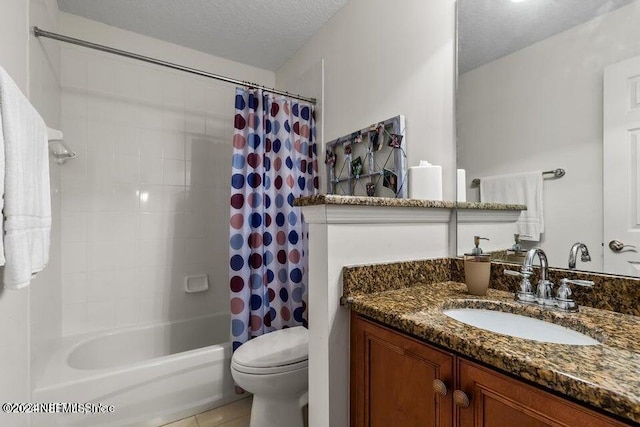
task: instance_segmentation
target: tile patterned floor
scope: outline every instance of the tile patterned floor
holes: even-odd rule
[[[249,397],[197,415],[165,425],[164,427],[249,427],[252,398]]]
[[[250,415],[251,411],[252,397],[248,397],[215,409],[187,418],[162,426],[163,427],[250,427]],[[302,410],[303,412],[304,426],[308,427],[308,405],[305,405]]]

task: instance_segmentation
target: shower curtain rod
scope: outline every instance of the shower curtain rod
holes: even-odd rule
[[[317,100],[314,98],[298,95],[242,80],[235,79],[212,73],[153,58],[98,44],[60,34],[42,30],[35,26],[33,30],[35,36],[48,38],[72,44],[113,54],[181,71],[221,81],[251,88],[261,89],[274,94],[282,95],[308,102],[315,105]]]

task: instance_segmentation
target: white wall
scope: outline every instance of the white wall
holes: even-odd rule
[[[63,166],[63,246],[63,335],[195,316],[228,310],[228,208],[235,86],[75,46],[64,46],[62,51],[63,129],[79,158]],[[68,35],[241,79],[274,86],[274,73],[215,57],[68,14],[62,14],[62,31]],[[210,290],[201,294],[185,294],[183,281],[186,274],[209,274]]]
[[[60,336],[61,320],[60,289],[59,224],[60,218],[59,171],[51,164],[53,226],[50,261],[46,269],[35,278],[29,287],[15,291],[0,290],[0,331],[3,341],[0,351],[0,402],[26,402],[30,400],[32,388],[42,369],[50,342]],[[56,0],[9,0],[3,2],[0,11],[0,66],[4,67],[37,109],[50,127],[60,127],[60,99],[58,79],[59,71],[59,51],[54,44],[42,43],[29,36],[29,26],[37,25],[56,30],[58,10]],[[26,426],[29,421],[29,416],[1,413],[0,420],[1,425]]]
[[[51,346],[61,335],[61,215],[61,167],[50,158],[51,199],[52,205],[52,224],[50,258],[47,268],[34,279],[30,287],[30,315],[31,357],[32,365],[31,380],[32,388],[38,380],[47,360]],[[60,71],[60,47],[57,41],[38,39],[32,36],[29,42],[29,73],[30,100],[42,116],[49,127],[60,129],[61,124],[60,109],[61,100],[59,79]],[[30,25],[57,31],[59,12],[57,0],[30,0]]]
[[[467,170],[468,187],[472,178],[512,172],[564,168],[568,175],[558,180],[545,180],[545,233],[541,244],[548,256],[551,265],[565,267],[571,245],[578,240],[586,243],[592,255],[591,263],[577,265],[580,269],[601,270],[603,253],[602,178],[602,115],[603,67],[640,54],[640,27],[637,23],[640,15],[640,1],[627,6],[461,75],[459,80],[458,129],[458,166]],[[467,189],[469,201],[478,196],[478,189]]]
[[[342,292],[342,268],[346,265],[366,264],[443,257],[447,256],[447,243],[451,210],[417,210],[410,208],[389,208],[327,205],[302,208],[306,219],[310,223],[309,272],[309,426],[314,427],[349,426],[349,310],[339,305]]]
[[[29,3],[23,0],[3,0],[0,12],[0,65],[5,69],[26,95],[28,95],[28,39]]]
[[[455,142],[453,118],[454,84],[455,6],[452,0],[423,1],[410,0],[397,7],[381,0],[351,0],[284,65],[276,73],[277,88],[319,98],[319,140],[323,143],[386,118],[401,114],[406,116],[407,150],[409,165],[416,165],[421,158],[443,166],[445,199],[455,200]],[[449,224],[383,226],[334,224],[330,225],[312,224],[310,228],[310,280],[309,303],[310,347],[310,425],[314,427],[348,425],[348,366],[349,328],[348,311],[337,304],[342,288],[340,273],[343,264],[380,262],[395,259],[415,259],[447,255]],[[321,177],[324,181],[324,148],[320,152]]]
[[[0,402],[25,402],[30,400],[29,367],[29,288],[17,291],[6,291],[0,287],[0,333],[3,337],[3,341],[0,347]],[[28,94],[28,54],[27,50],[28,40],[28,3],[23,0],[10,0],[3,3],[0,15],[0,65],[4,67],[12,78],[16,81],[23,92]],[[10,424],[18,426],[25,426],[28,422],[28,416],[0,413],[0,424]]]
[[[455,200],[455,146],[453,113],[454,93],[455,4],[453,0],[406,0],[399,6],[383,0],[351,0],[339,11],[275,74],[278,88],[304,94],[317,93],[315,80],[304,83],[301,76],[324,60],[324,96],[322,111],[323,138],[326,142],[379,121],[401,114],[406,116],[407,153],[409,166],[417,165],[422,158],[443,166],[444,199]],[[321,175],[324,181],[324,149],[321,149]]]

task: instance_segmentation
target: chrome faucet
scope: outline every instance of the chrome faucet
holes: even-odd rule
[[[569,256],[568,267],[570,269],[576,269],[576,261],[578,250],[581,250],[581,262],[590,262],[591,258],[587,246],[583,243],[576,241],[571,248]]]
[[[529,303],[536,301],[540,304],[545,305],[553,304],[552,288],[553,284],[548,279],[548,260],[544,251],[540,248],[533,248],[528,251],[526,255],[520,272],[505,270],[505,274],[518,276],[522,278],[520,290],[516,295],[516,300]],[[533,265],[536,254],[540,261],[540,277],[534,295],[529,278],[534,273]]]
[[[557,297],[554,297],[552,290],[553,284],[548,278],[548,260],[544,251],[540,248],[533,248],[528,251],[524,261],[520,272],[511,270],[504,270],[504,274],[521,277],[520,289],[515,295],[515,300],[527,304],[534,304],[549,308],[565,311],[578,311],[577,305],[571,297],[572,293],[568,285],[569,283],[581,286],[589,287],[593,286],[594,282],[583,280],[575,280],[563,279],[560,287],[557,292]],[[536,254],[540,260],[540,278],[534,293],[529,279],[534,272],[533,265]]]

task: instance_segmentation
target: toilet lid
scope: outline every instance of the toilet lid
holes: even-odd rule
[[[300,326],[281,330],[266,334],[255,338],[244,344],[235,351],[233,355],[233,362],[237,365],[255,368],[267,368],[293,364],[308,360],[308,332],[306,328]]]

